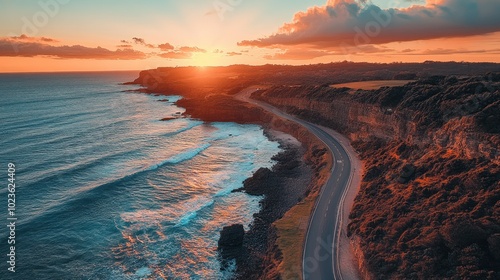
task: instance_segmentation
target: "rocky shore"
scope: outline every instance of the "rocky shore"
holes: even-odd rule
[[[278,258],[280,253],[276,246],[276,231],[272,224],[282,216],[299,201],[303,199],[311,178],[311,170],[303,160],[304,151],[299,142],[286,141],[281,134],[279,139],[271,131],[267,136],[272,140],[279,141],[283,151],[272,158],[277,162],[272,169],[262,168],[256,171],[252,177],[244,181],[244,187],[238,190],[253,195],[264,197],[260,204],[261,208],[260,212],[254,214],[254,221],[250,226],[250,230],[246,232],[240,246],[224,245],[228,242],[220,242],[218,249],[221,253],[222,263],[227,263],[230,258],[236,259],[237,267],[237,279],[259,279],[266,270],[273,270],[273,259]],[[234,230],[243,226],[235,225],[222,231],[220,240],[236,239],[240,236],[240,230]],[[275,258],[268,258],[276,254]]]
[[[236,279],[279,279],[284,270],[281,265],[283,261],[282,250],[278,244],[279,230],[274,223],[279,220],[294,206],[308,198],[306,212],[300,214],[301,223],[306,224],[314,202],[314,198],[318,193],[325,176],[322,170],[327,170],[330,163],[325,149],[320,141],[311,136],[308,131],[300,126],[277,117],[249,104],[236,100],[232,96],[224,95],[214,95],[203,98],[193,97],[188,91],[181,100],[177,101],[177,105],[186,109],[184,116],[208,122],[234,122],[244,124],[258,124],[264,127],[266,136],[271,140],[280,142],[281,152],[273,157],[276,162],[272,169],[262,168],[256,171],[252,177],[244,181],[244,187],[238,190],[252,195],[264,197],[260,203],[261,208],[260,212],[254,214],[254,220],[247,232],[241,231],[243,225],[223,225],[218,247],[222,269],[227,269],[233,260],[237,263]],[[168,91],[162,93],[155,90],[142,89],[135,92],[159,95],[170,95]],[[298,244],[294,251],[302,251],[302,236],[294,234]],[[300,275],[300,266],[293,264],[298,267],[296,273]],[[306,231],[302,228],[294,230],[301,231]],[[287,218],[295,220],[293,216]]]

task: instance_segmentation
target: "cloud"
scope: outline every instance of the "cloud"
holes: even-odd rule
[[[140,45],[142,45],[149,48],[155,48],[155,46],[151,44],[144,42],[146,41],[142,38],[134,37],[131,39],[133,40],[135,44]]]
[[[298,47],[294,48],[290,48],[274,54],[264,56],[265,59],[272,60],[308,60],[320,57],[335,55],[361,54],[383,53],[394,52],[394,49],[389,48],[385,47],[378,47],[371,45],[364,45],[356,48],[347,49],[341,50],[322,50],[307,48],[302,48]]]
[[[498,13],[500,9],[500,0],[428,0],[425,5],[416,5],[403,9],[382,9],[368,1],[342,0],[329,0],[325,6],[309,8],[306,12],[298,12],[291,23],[285,23],[276,33],[266,37],[254,40],[239,41],[238,46],[249,46],[270,48],[288,46],[306,46],[325,49],[340,49],[346,46],[354,46],[441,38],[480,35],[500,31],[500,17]]]
[[[45,42],[53,43],[57,43],[60,41],[50,38],[44,37],[40,37],[40,41]]]
[[[145,59],[152,56],[156,56],[169,59],[190,59],[196,53],[206,53],[206,50],[195,46],[184,46],[176,49],[172,44],[166,43],[155,46],[146,42],[144,39],[137,37],[132,38],[132,41],[120,40],[121,44],[117,45],[117,50],[111,50],[100,47],[89,47],[78,45],[60,45],[56,44],[58,41],[54,39],[45,37],[31,37],[24,35],[19,36],[5,37],[0,37],[0,57],[30,57],[43,56],[58,59],[82,59],[117,60],[128,60]],[[149,52],[145,52],[134,50],[132,43],[150,48],[160,49],[162,53]]]
[[[198,47],[194,47],[184,46],[177,49],[158,54],[159,57],[170,59],[188,59],[192,58],[193,54],[196,53],[206,53],[207,51]]]
[[[415,49],[410,49],[409,48],[402,50],[401,53],[409,53],[414,52],[417,50]]]
[[[240,52],[229,52],[225,55],[230,56],[240,56],[243,54]]]
[[[462,49],[452,49],[438,48],[436,49],[427,49],[423,51],[419,52],[412,53],[409,55],[438,55],[459,54],[476,54],[483,53],[492,54],[496,54],[500,53],[500,48],[494,49],[478,49],[474,50]]]
[[[178,51],[185,52],[195,53],[194,52],[206,53],[207,51],[198,47],[191,47],[185,46],[178,49],[180,50]]]
[[[192,57],[192,53],[186,52],[174,51],[170,51],[172,52],[167,52],[159,54],[157,55],[160,57],[170,59],[189,59]]]
[[[10,38],[0,38],[0,56],[7,57],[27,57],[46,56],[61,59],[82,59],[115,60],[130,60],[143,59],[147,57],[145,53],[129,49],[119,49],[115,51],[110,50],[100,47],[95,48],[78,45],[68,46],[69,45],[58,46],[50,45],[45,43],[29,41],[18,40]]]
[[[133,48],[133,46],[128,44],[124,44],[122,45],[118,45],[117,48]]]
[[[157,45],[159,46],[157,47],[163,51],[167,51],[175,49],[176,48],[172,45],[168,43],[164,43],[164,44]]]
[[[13,41],[26,42],[37,42],[54,43],[58,43],[59,41],[55,39],[46,37],[31,37],[24,34],[19,35],[21,36],[13,36],[8,38]]]
[[[293,49],[291,50],[285,50],[284,52],[280,52],[272,55],[268,55],[264,56],[265,59],[272,60],[305,60],[312,59],[325,56],[332,55],[332,53],[328,51],[315,50],[299,49]]]
[[[139,44],[141,45],[146,44],[144,39],[136,37],[133,37],[132,40],[133,40],[135,44]]]

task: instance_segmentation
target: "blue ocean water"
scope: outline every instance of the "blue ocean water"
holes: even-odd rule
[[[219,232],[223,226],[235,223],[251,224],[253,213],[258,212],[260,198],[230,191],[242,186],[242,181],[259,168],[273,166],[272,156],[279,152],[278,144],[267,139],[260,126],[229,123],[205,123],[187,118],[164,122],[159,119],[184,111],[173,104],[180,96],[155,96],[122,91],[136,88],[118,84],[136,78],[137,73],[122,72],[117,73],[9,74],[0,74],[0,118],[1,122],[0,159],[3,182],[0,193],[2,219],[7,225],[7,164],[12,161],[16,166],[16,274],[7,273],[7,228],[1,225],[0,246],[1,279],[225,279],[231,275],[220,271],[216,250]]]

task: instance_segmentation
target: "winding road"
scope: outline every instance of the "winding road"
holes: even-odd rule
[[[340,253],[340,239],[343,226],[343,203],[352,181],[353,173],[351,159],[354,155],[349,154],[337,138],[337,136],[333,131],[300,119],[285,113],[274,107],[266,103],[254,100],[250,98],[251,93],[258,89],[250,88],[243,91],[236,96],[237,99],[257,105],[270,112],[283,118],[293,121],[302,125],[324,142],[333,156],[333,164],[330,177],[322,189],[316,203],[312,217],[310,219],[304,247],[303,258],[303,279],[319,280],[348,279],[350,280],[356,278],[349,272],[343,272],[339,255]]]

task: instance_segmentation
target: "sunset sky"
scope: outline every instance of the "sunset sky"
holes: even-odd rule
[[[192,0],[188,1],[158,0],[144,1],[122,0],[97,1],[61,0],[0,0],[0,72],[136,70],[165,66],[251,64],[304,64],[342,61],[395,62],[449,61],[500,62],[500,0],[387,0],[360,1],[348,0],[316,0],[300,1],[278,0]]]

